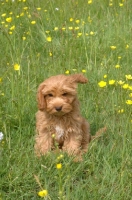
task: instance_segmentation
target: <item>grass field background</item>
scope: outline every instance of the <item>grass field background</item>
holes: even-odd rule
[[[44,0],[16,0],[12,1],[8,0],[1,0],[0,3],[0,131],[5,136],[0,142],[0,200],[35,200],[43,198],[53,200],[59,199],[70,200],[132,200],[132,188],[131,184],[132,176],[132,77],[132,4],[131,0],[110,1],[106,0],[95,0],[91,1],[79,0]],[[103,136],[89,145],[89,149],[81,163],[76,163],[66,155],[61,154],[50,154],[38,160],[34,155],[35,115],[37,110],[36,95],[37,87],[43,80],[52,75],[61,74],[72,74],[74,73],[83,73],[89,80],[88,84],[78,86],[78,95],[81,102],[81,111],[83,116],[88,119],[91,126],[91,133],[93,136],[100,127],[107,126],[107,131]],[[44,190],[44,193],[41,198],[37,193]]]

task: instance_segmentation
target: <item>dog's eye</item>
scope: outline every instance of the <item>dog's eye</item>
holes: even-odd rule
[[[63,93],[62,96],[67,96],[69,94],[67,93]]]
[[[50,93],[46,96],[50,97],[53,97],[53,94]]]

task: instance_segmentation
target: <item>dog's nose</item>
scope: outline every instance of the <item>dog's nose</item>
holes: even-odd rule
[[[60,107],[55,107],[56,111],[58,111],[58,112],[62,110],[62,106],[58,106]]]

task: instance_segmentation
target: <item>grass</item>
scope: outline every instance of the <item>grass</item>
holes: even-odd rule
[[[44,199],[85,200],[97,200],[101,199],[112,200],[129,200],[132,198],[131,175],[132,154],[131,149],[132,144],[131,140],[132,120],[132,58],[131,54],[132,50],[132,36],[131,31],[132,27],[131,0],[119,1],[96,0],[90,1],[66,1],[68,0],[44,1],[4,0],[0,2],[0,31],[1,50],[0,57],[0,132],[4,133],[4,138],[0,143],[0,199],[5,200],[16,200],[40,199],[38,192],[42,190],[46,190]],[[82,72],[89,80],[88,85],[79,85],[78,92],[79,98],[81,102],[81,110],[84,117],[87,118],[91,125],[91,134],[94,134],[100,127],[107,126],[107,131],[100,139],[93,142],[89,145],[89,149],[87,153],[84,157],[84,161],[80,163],[74,163],[73,160],[66,155],[50,154],[38,160],[34,155],[35,115],[37,110],[36,97],[36,91],[39,84],[46,78],[52,75],[63,73],[79,73]],[[62,164],[61,170],[56,168],[56,164]]]

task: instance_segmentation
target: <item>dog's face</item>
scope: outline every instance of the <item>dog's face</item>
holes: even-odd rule
[[[51,115],[60,116],[62,116],[66,114],[71,112],[73,110],[76,99],[77,98],[76,93],[77,83],[86,83],[87,81],[87,79],[81,74],[74,74],[76,75],[64,76],[66,75],[61,75],[53,76],[47,79],[42,83],[40,85],[38,89],[37,100],[38,98],[38,106],[40,110],[44,110],[45,111]]]

